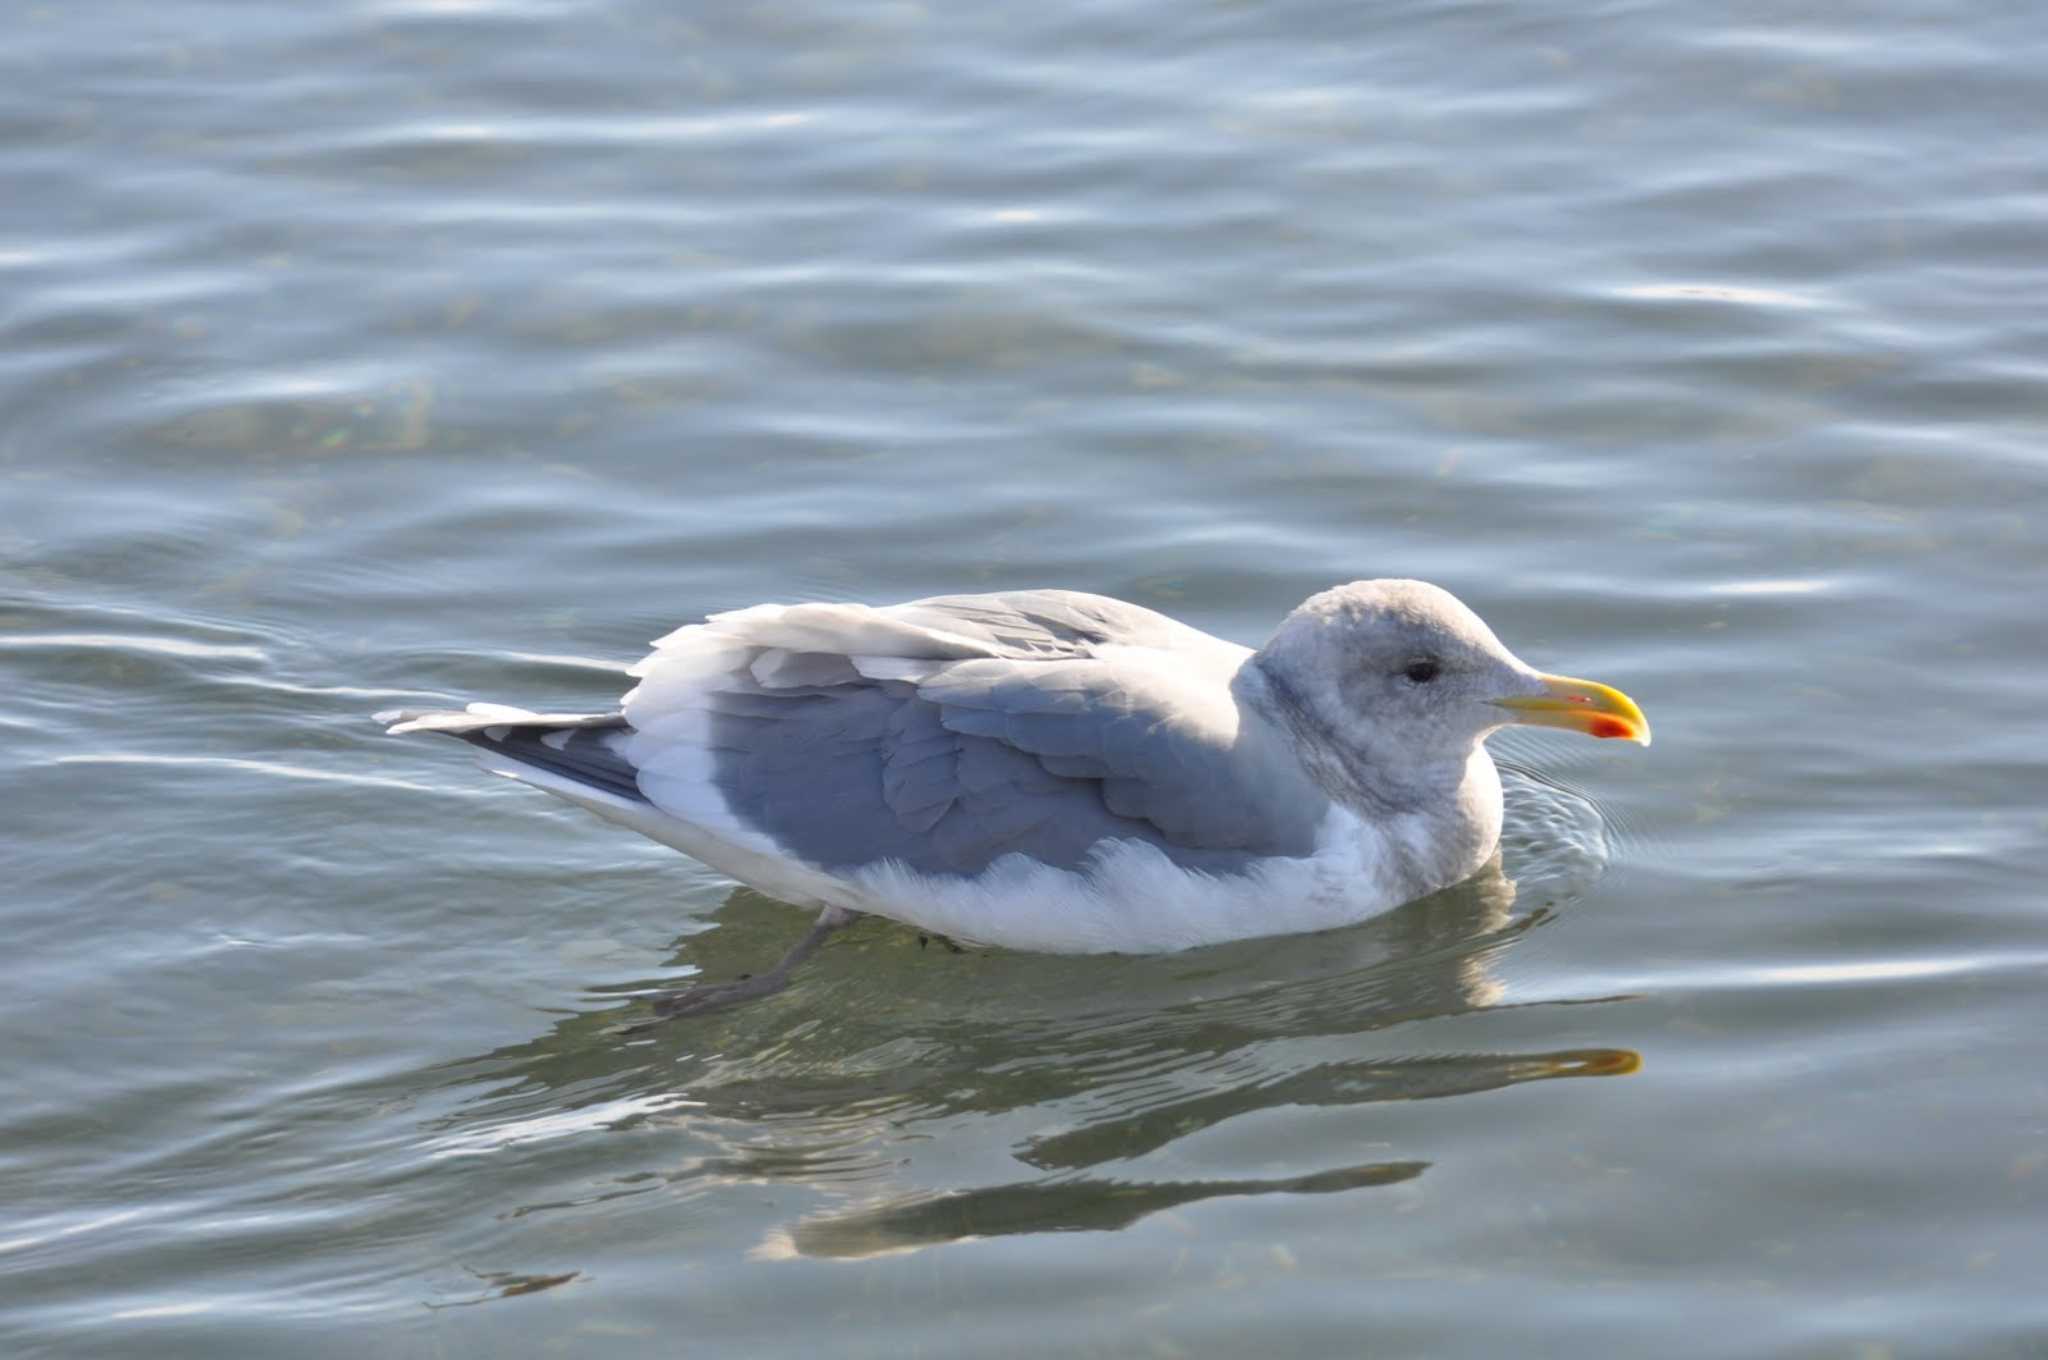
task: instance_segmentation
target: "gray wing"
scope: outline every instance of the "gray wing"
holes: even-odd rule
[[[995,654],[1022,659],[1090,655],[1091,649],[1111,645],[1132,646],[1199,655],[1242,657],[1244,650],[1156,612],[1109,597],[1062,590],[1037,590],[929,598],[875,612],[918,626],[973,638],[995,649]]]
[[[635,672],[643,682],[624,702],[634,733],[622,746],[648,799],[686,822],[729,817],[811,863],[834,869],[894,858],[927,873],[974,873],[1007,853],[1073,868],[1102,839],[1145,840],[1186,866],[1226,872],[1260,856],[1309,854],[1326,801],[1301,771],[1284,734],[1237,704],[1230,684],[1250,652],[1138,607],[1094,596],[1045,591],[932,599],[882,610],[850,605],[767,606],[718,617],[665,638]]]

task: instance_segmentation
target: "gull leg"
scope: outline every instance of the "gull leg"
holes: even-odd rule
[[[827,906],[808,931],[770,970],[729,983],[702,984],[658,997],[653,1004],[655,1019],[619,1028],[617,1034],[634,1034],[648,1030],[668,1020],[714,1012],[781,991],[788,984],[792,971],[807,959],[829,935],[857,918],[858,913],[843,908]]]

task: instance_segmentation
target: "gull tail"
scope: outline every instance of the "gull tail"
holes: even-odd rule
[[[461,710],[386,710],[373,715],[392,735],[436,731],[478,747],[480,762],[485,768],[589,805],[591,793],[641,806],[649,803],[638,786],[638,768],[622,754],[623,742],[635,732],[622,714],[543,714],[498,704],[474,703]]]

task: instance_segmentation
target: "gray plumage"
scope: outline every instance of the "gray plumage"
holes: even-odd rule
[[[1191,631],[1157,614],[1102,597],[1043,591],[926,600],[902,610],[905,629],[882,627],[837,647],[888,645],[890,658],[777,648],[765,665],[758,651],[699,684],[698,705],[710,712],[716,786],[735,815],[809,863],[833,870],[889,858],[926,873],[975,874],[1008,853],[1060,868],[1076,868],[1104,839],[1143,841],[1186,868],[1236,873],[1258,858],[1308,854],[1329,800],[1303,772],[1276,726],[1227,731],[1191,718],[1186,692],[1192,678],[1099,659],[1092,647],[1184,643]],[[796,646],[823,646],[833,639],[797,605],[784,612],[782,636]],[[1242,665],[1244,650],[1202,639],[1200,676]],[[646,702],[629,695],[627,715]]]

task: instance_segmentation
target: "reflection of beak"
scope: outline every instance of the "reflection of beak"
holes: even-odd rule
[[[1537,676],[1546,692],[1540,695],[1499,699],[1492,702],[1514,713],[1516,723],[1567,728],[1601,738],[1625,738],[1647,747],[1652,743],[1649,724],[1638,706],[1620,691],[1593,681],[1553,675]]]

